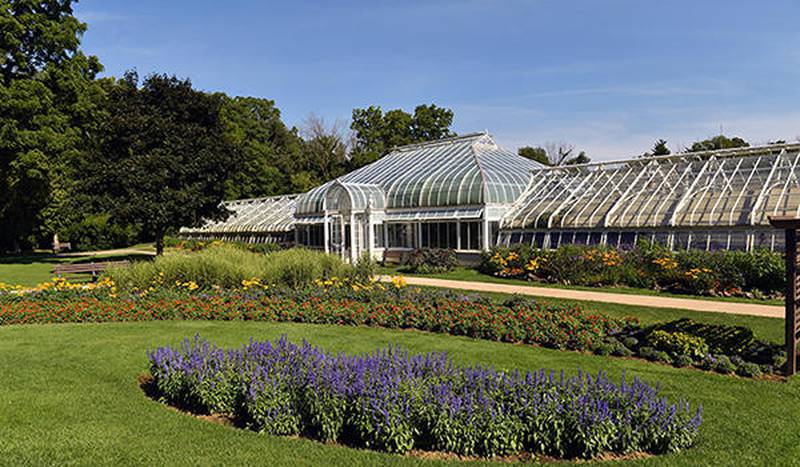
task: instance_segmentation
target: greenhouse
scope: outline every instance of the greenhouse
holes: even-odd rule
[[[528,186],[531,170],[541,168],[539,164],[499,147],[486,132],[397,148],[375,162],[311,190],[297,198],[295,224],[298,244],[331,252],[353,260],[365,252],[379,259],[416,248],[452,248],[465,259],[489,248],[496,237],[501,219]]]
[[[770,227],[768,217],[782,215],[800,216],[800,183],[799,178],[800,144],[793,143],[606,162],[534,170],[529,184],[520,198],[502,219],[498,243],[507,245],[522,243],[543,248],[553,248],[565,243],[596,244],[629,247],[642,240],[661,243],[673,249],[732,249],[749,250],[762,247],[774,250],[782,248],[782,234]]]
[[[677,249],[779,250],[784,243],[781,234],[769,225],[769,216],[800,216],[800,143],[780,144],[547,168],[499,147],[486,132],[397,148],[377,161],[302,194],[225,202],[232,215],[223,222],[209,222],[197,229],[181,229],[182,237],[263,243],[293,243],[340,255],[351,262],[365,252],[377,259],[399,259],[415,248],[441,248],[455,250],[462,261],[473,260],[492,245],[526,244],[539,248],[554,248],[567,243],[608,245],[626,248],[644,240]]]
[[[222,203],[231,213],[226,220],[219,222],[210,221],[198,228],[180,228],[180,237],[202,240],[212,240],[216,239],[249,243],[269,243],[290,244],[294,242],[294,214],[297,195],[287,195],[270,197],[229,201]]]

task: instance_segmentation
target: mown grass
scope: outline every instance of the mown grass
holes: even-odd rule
[[[772,305],[783,305],[783,299],[752,299],[744,297],[722,297],[679,294],[640,288],[626,287],[595,287],[559,284],[553,284],[538,282],[532,282],[519,279],[502,278],[484,274],[473,268],[465,267],[456,267],[453,271],[433,274],[415,274],[410,272],[402,266],[385,266],[380,268],[380,273],[390,275],[403,275],[452,280],[468,281],[512,285],[519,285],[531,287],[539,287],[604,292],[631,295],[644,295],[705,300]]]
[[[137,261],[151,258],[146,254],[110,254],[62,257],[47,253],[32,253],[34,254],[0,256],[0,282],[12,285],[18,285],[26,287],[32,287],[50,280],[53,276],[52,271],[54,266],[58,264],[75,264],[96,261],[126,260]],[[78,279],[90,279],[90,275]]]
[[[800,445],[797,441],[797,416],[800,412],[800,378],[787,383],[750,380],[636,361],[409,331],[311,325],[244,322],[152,322],[132,323],[17,326],[0,327],[0,463],[9,465],[112,464],[143,465],[432,465],[443,463],[321,444],[311,441],[268,436],[210,424],[174,411],[145,397],[137,383],[137,374],[146,370],[145,350],[199,333],[220,345],[239,345],[252,337],[273,339],[285,333],[297,342],[304,338],[331,351],[366,352],[389,343],[398,343],[415,352],[448,351],[458,363],[483,363],[506,369],[564,369],[568,372],[607,370],[614,378],[639,376],[650,382],[660,382],[665,396],[688,398],[693,404],[703,404],[705,419],[697,446],[681,454],[624,462],[629,465],[798,465]]]

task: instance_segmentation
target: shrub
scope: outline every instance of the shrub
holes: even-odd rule
[[[453,250],[443,249],[416,249],[408,257],[406,264],[410,272],[425,274],[432,274],[452,271],[458,264],[456,255]]]
[[[209,289],[214,287],[235,288],[240,287],[244,281],[258,279],[261,283],[301,287],[308,285],[315,280],[333,277],[344,277],[352,274],[352,269],[335,256],[309,250],[299,249],[284,250],[264,255],[256,254],[228,245],[220,245],[192,253],[178,253],[159,257],[152,261],[135,263],[127,267],[111,269],[107,274],[122,290],[148,290],[166,285],[186,285],[191,288]]]
[[[693,359],[687,355],[678,355],[674,357],[672,362],[674,366],[681,368],[691,366],[693,363]]]
[[[284,249],[279,243],[252,243],[236,241],[228,241],[219,239],[211,240],[185,239],[170,236],[165,238],[164,242],[165,247],[174,248],[178,250],[195,252],[222,245],[230,246],[255,253],[266,254]]]
[[[100,250],[125,247],[136,243],[139,237],[140,229],[134,226],[122,226],[111,221],[109,215],[105,214],[98,215],[86,215],[78,222],[67,227],[64,232],[62,241],[69,240],[72,250],[81,251]]]
[[[660,245],[641,241],[636,247],[628,251],[606,246],[562,245],[553,250],[532,249],[527,245],[499,246],[482,255],[480,270],[484,273],[500,277],[523,278],[548,282],[591,286],[606,285],[612,286],[621,285],[703,295],[769,295],[782,293],[783,287],[784,262],[780,254],[761,249],[750,252],[689,250],[673,252]]]
[[[680,332],[668,332],[661,330],[656,330],[647,335],[647,342],[657,349],[665,351],[674,356],[684,355],[693,358],[701,358],[708,353],[709,347],[703,338]]]
[[[736,369],[736,365],[731,362],[730,358],[724,355],[722,355],[717,357],[717,362],[713,369],[719,373],[725,374],[729,374],[733,373]]]
[[[757,364],[748,362],[744,362],[736,367],[736,374],[741,376],[754,378],[762,375],[761,367]]]
[[[457,367],[444,353],[414,355],[393,346],[366,356],[329,355],[305,342],[299,347],[282,338],[278,342],[254,341],[238,349],[219,350],[196,338],[178,347],[163,347],[148,353],[151,371],[160,396],[176,405],[193,406],[206,413],[222,409],[256,431],[284,435],[305,434],[324,441],[347,440],[355,445],[402,454],[416,447],[484,457],[515,454],[524,450],[566,458],[594,458],[607,453],[650,452],[655,454],[678,451],[692,445],[701,423],[700,408],[692,413],[684,400],[673,405],[658,395],[658,390],[636,379],[613,384],[603,371],[597,375],[555,376],[554,372],[504,372],[485,367]],[[219,404],[217,393],[235,394],[233,406]],[[215,381],[219,390],[197,389],[206,381]]]

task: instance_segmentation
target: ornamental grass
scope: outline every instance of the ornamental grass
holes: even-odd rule
[[[200,413],[218,413],[232,416],[249,429],[273,435],[303,435],[325,442],[337,442],[395,453],[404,453],[414,449],[449,452],[469,456],[516,455],[522,451],[564,458],[594,458],[608,453],[623,454],[646,452],[656,454],[679,451],[692,446],[701,423],[701,409],[691,410],[683,399],[674,404],[659,395],[659,390],[637,379],[614,384],[603,371],[595,375],[579,373],[570,377],[543,370],[528,373],[495,371],[492,367],[455,365],[445,353],[414,355],[393,346],[365,356],[326,353],[306,342],[299,346],[288,342],[285,336],[276,342],[254,340],[239,349],[219,349],[198,338],[175,347],[165,346],[147,353],[156,392],[166,402]]]

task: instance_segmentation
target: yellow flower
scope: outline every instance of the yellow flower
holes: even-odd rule
[[[393,276],[391,280],[391,281],[397,289],[403,288],[407,285],[406,280],[403,276]]]
[[[677,261],[670,257],[657,258],[652,262],[660,267],[664,270],[672,270],[677,269],[678,265]]]

